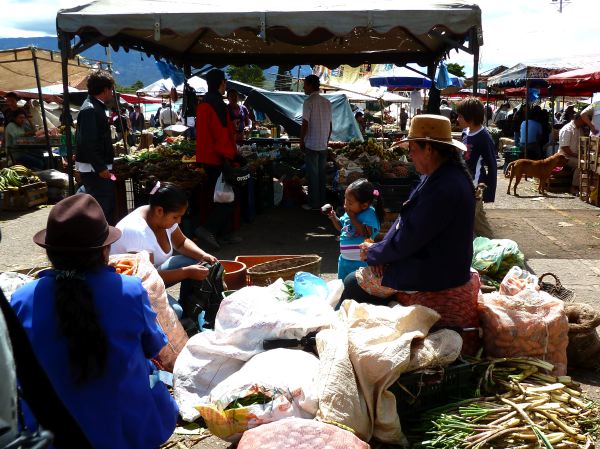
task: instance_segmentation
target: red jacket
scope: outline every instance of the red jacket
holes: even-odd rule
[[[196,162],[214,165],[222,165],[225,159],[233,160],[237,151],[234,125],[227,114],[227,127],[223,127],[221,122],[213,108],[208,103],[202,103],[197,106],[196,125]]]

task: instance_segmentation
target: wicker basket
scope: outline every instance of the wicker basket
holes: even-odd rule
[[[275,260],[258,264],[248,269],[247,272],[249,284],[259,286],[264,286],[269,285],[274,282],[279,278],[286,280],[293,280],[296,273],[300,271],[308,272],[316,275],[320,275],[321,256],[315,255],[305,255],[297,257],[285,259]]]
[[[539,282],[540,290],[544,291],[557,298],[565,302],[571,302],[575,296],[574,291],[568,289],[564,287],[561,283],[559,279],[555,274],[549,272],[542,274],[539,278]],[[546,276],[550,276],[554,278],[555,281],[554,284],[549,282],[543,282],[543,280]]]

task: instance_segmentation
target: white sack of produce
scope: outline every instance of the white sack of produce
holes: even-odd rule
[[[315,420],[310,420],[295,418],[290,418],[268,424],[245,432],[237,447],[239,449],[357,449],[369,449],[370,446],[348,431],[334,425],[320,422]]]
[[[110,255],[109,264],[116,267],[120,273],[119,263],[123,263],[123,274],[139,277],[148,294],[151,307],[157,315],[156,320],[168,339],[167,345],[163,347],[156,358],[165,370],[172,372],[176,359],[186,343],[188,338],[186,333],[168,302],[164,283],[157,270],[150,261],[150,256],[146,250],[135,254],[124,254]],[[125,268],[131,266],[130,270]]]
[[[423,339],[414,339],[411,351],[411,360],[406,372],[429,368],[443,367],[448,365],[455,361],[460,355],[463,341],[461,336],[455,331],[448,329],[442,329],[428,335]]]
[[[478,304],[484,336],[484,348],[487,356],[496,358],[511,357],[532,357],[548,361],[554,365],[553,375],[565,375],[567,370],[567,353],[569,325],[562,301],[542,291],[537,291],[530,289],[526,289],[513,296],[503,295],[497,292],[481,295]]]
[[[320,332],[317,336],[317,344],[320,360],[320,367],[317,385],[319,401],[319,410],[317,417],[322,420],[340,423],[354,430],[361,439],[368,441],[373,437],[383,442],[393,444],[406,444],[406,439],[402,433],[394,395],[386,389],[410,366],[412,341],[416,338],[425,338],[431,327],[441,316],[433,310],[422,306],[403,307],[398,305],[392,308],[358,303],[352,300],[345,300],[339,312],[341,322],[333,329]]]
[[[319,300],[314,295],[290,301],[284,281],[280,279],[268,287],[251,286],[241,289],[224,299],[220,306],[216,319],[214,331],[206,331],[191,337],[177,359],[174,370],[174,395],[184,421],[192,421],[200,416],[195,406],[206,402],[206,398],[215,386],[242,367],[244,363],[255,355],[263,351],[262,344],[265,339],[299,339],[311,332],[330,327],[338,318],[332,307],[324,300]]]
[[[220,383],[212,390],[208,402],[197,406],[211,433],[227,441],[236,442],[246,430],[271,422],[291,417],[313,419],[317,411],[317,400],[314,391],[314,382],[319,370],[319,360],[312,354],[302,351],[287,349],[275,349],[254,356],[238,371]]]

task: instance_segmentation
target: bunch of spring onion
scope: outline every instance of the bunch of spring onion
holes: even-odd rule
[[[593,435],[600,430],[600,406],[584,397],[578,384],[568,376],[555,377],[545,374],[554,368],[551,364],[536,359],[514,358],[493,360],[482,378],[481,389],[495,394],[479,398],[466,400],[430,411],[423,419],[427,424],[426,440],[421,443],[421,447],[435,449],[468,449],[493,448],[532,449],[536,448],[561,449],[594,448]]]

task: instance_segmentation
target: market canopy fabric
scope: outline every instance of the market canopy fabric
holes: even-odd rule
[[[26,47],[13,49],[0,50],[0,89],[7,92],[28,89],[36,85],[36,75],[33,60],[34,54],[37,62],[41,87],[62,83],[61,53],[32,47]],[[83,59],[78,57],[68,62],[69,85],[73,87],[81,87],[93,67],[85,63]]]
[[[553,91],[562,92],[566,91],[571,92],[577,95],[590,96],[595,92],[600,92],[600,63],[580,69],[568,71],[548,77],[547,81],[552,87]]]
[[[487,78],[487,86],[496,88],[513,87],[523,87],[529,79],[530,87],[542,87],[547,85],[546,79],[552,75],[567,71],[573,67],[565,66],[559,66],[552,64],[529,65],[520,63],[508,69],[503,71],[497,75]]]
[[[168,96],[172,88],[175,87],[173,81],[169,78],[166,78],[155,81],[155,82],[136,91],[137,95],[146,95],[154,97]],[[189,85],[195,90],[198,95],[204,95],[207,91],[207,84],[205,80],[195,75],[187,80]],[[183,94],[184,83],[176,86],[176,90],[178,94]]]
[[[275,92],[254,90],[249,93],[244,104],[252,108],[267,114],[270,120],[275,123],[283,126],[290,135],[299,137],[301,128],[303,103],[308,98],[305,94],[293,92]],[[341,94],[323,94],[322,96],[331,102],[333,118],[331,140],[337,141],[364,140],[346,96]]]
[[[326,2],[322,0],[305,0],[301,2],[282,2],[278,0],[265,0],[261,2],[225,2],[221,0],[182,0],[175,2],[156,0],[98,0],[85,5],[59,11],[57,17],[57,31],[70,39],[77,36],[80,40],[73,50],[79,52],[95,43],[138,50],[159,58],[164,57],[179,65],[203,66],[208,63],[218,66],[253,63],[265,67],[276,65],[318,64],[335,67],[341,64],[390,63],[401,65],[411,62],[426,65],[441,59],[453,48],[465,48],[466,41],[471,49],[483,44],[480,7],[460,1],[445,3],[428,0],[416,2],[399,2],[395,0],[379,0],[370,4],[360,0],[347,0],[343,2]]]

